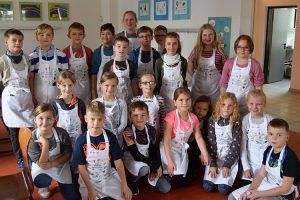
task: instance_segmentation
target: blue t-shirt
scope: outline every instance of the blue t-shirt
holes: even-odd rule
[[[102,60],[101,54],[101,50],[104,46],[104,55],[108,56],[112,56],[113,54],[113,47],[107,47],[102,45],[96,49],[93,54],[92,61],[91,74],[96,75],[98,74],[99,68],[101,64]]]

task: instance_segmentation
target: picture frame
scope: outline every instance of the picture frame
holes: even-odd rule
[[[172,3],[172,12],[173,20],[183,20],[190,19],[191,15],[190,16],[191,10],[191,1],[189,0],[173,0]]]
[[[151,20],[150,19],[150,0],[141,0],[139,1],[138,2],[138,20],[143,21]]]
[[[13,3],[9,1],[0,1],[0,21],[13,21],[14,19]]]
[[[169,5],[168,0],[154,0],[154,20],[168,20],[169,12]]]
[[[20,18],[21,21],[41,21],[42,19],[42,3],[40,2],[19,2]]]
[[[69,3],[63,3],[49,2],[48,5],[48,15],[49,21],[69,21]]]

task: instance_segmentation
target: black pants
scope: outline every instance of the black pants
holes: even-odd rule
[[[19,132],[20,128],[14,128],[8,127],[9,131],[10,138],[11,142],[14,155],[16,155],[18,159],[18,160],[22,160],[22,154],[20,149],[18,135],[19,137]]]

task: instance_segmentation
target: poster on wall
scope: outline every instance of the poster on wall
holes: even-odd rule
[[[12,21],[13,19],[13,7],[12,2],[4,1],[0,1],[0,21]]]
[[[61,3],[49,2],[48,5],[48,11],[49,21],[68,21],[69,19],[69,4],[67,3]]]
[[[173,12],[173,20],[181,20],[190,19],[190,0],[173,0],[172,10]]]
[[[150,0],[140,0],[138,3],[138,20],[143,20],[141,21],[150,20]]]
[[[168,11],[169,9],[168,0],[154,0],[154,20],[168,20]]]
[[[208,17],[208,23],[212,25],[214,28],[216,32],[218,41],[220,42],[222,46],[225,50],[227,55],[230,55],[230,47],[231,29],[231,17]]]
[[[42,3],[40,2],[19,2],[20,16],[20,20],[23,21],[41,21],[42,19]]]

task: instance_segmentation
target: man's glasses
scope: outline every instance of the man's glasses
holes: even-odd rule
[[[155,81],[144,81],[142,82],[139,83],[143,85],[148,85],[152,86],[156,84]]]
[[[242,51],[249,51],[249,47],[243,47],[239,46],[238,45],[237,50]]]

